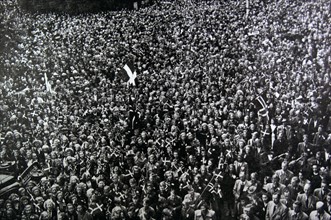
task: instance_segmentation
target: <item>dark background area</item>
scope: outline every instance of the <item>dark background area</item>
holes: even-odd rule
[[[31,12],[38,12],[42,13],[49,12],[62,12],[72,14],[84,13],[89,12],[96,12],[110,10],[133,9],[134,2],[138,3],[139,7],[153,3],[152,0],[143,1],[141,0],[45,0],[17,0],[22,9]]]

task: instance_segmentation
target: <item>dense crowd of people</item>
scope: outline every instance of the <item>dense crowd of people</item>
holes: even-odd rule
[[[330,177],[331,151],[331,92],[330,69],[331,59],[330,18],[331,6],[328,0],[282,1],[251,0],[248,5],[241,1],[160,1],[150,7],[132,11],[104,12],[72,16],[64,14],[28,14],[15,7],[15,1],[7,0],[0,3],[5,8],[3,15],[8,19],[1,27],[9,33],[5,36],[8,43],[0,58],[0,151],[1,163],[15,160],[15,173],[19,174],[36,161],[43,174],[42,179],[22,182],[18,191],[0,199],[1,219],[206,219],[323,219],[330,219],[331,205]],[[136,86],[130,85],[121,77],[123,65],[132,63],[137,72]]]

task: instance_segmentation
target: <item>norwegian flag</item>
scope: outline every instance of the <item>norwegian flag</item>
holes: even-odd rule
[[[211,182],[209,183],[208,183],[207,187],[209,192],[212,193],[216,193],[214,186]]]
[[[210,182],[207,186],[209,193],[214,194],[220,197],[221,198],[223,198],[223,194],[220,188],[218,187],[214,188],[216,187],[211,183]]]
[[[253,102],[253,104],[258,111],[258,115],[264,118],[269,118],[269,116],[268,107],[266,103],[265,98],[263,95],[259,95]]]
[[[267,105],[263,96],[259,95],[254,101],[253,103],[258,110],[259,108],[259,111],[265,109],[267,109]]]
[[[220,171],[214,173],[215,178],[216,180],[221,179],[222,181],[223,177],[222,173],[223,175],[222,170],[218,170]]]

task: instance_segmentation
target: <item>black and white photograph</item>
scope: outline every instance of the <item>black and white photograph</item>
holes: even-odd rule
[[[331,0],[0,0],[0,220],[331,220]]]

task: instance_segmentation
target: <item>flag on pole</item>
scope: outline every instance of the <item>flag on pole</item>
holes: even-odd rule
[[[207,186],[209,192],[212,193],[216,193],[214,186],[210,181]]]
[[[125,68],[120,68],[122,69],[118,69],[118,74],[117,74],[119,78],[123,80],[125,82],[127,82],[129,80],[129,76],[128,75],[124,69]]]
[[[218,178],[222,180],[223,179],[222,170],[219,171],[214,173],[216,180],[218,179]]]
[[[268,108],[268,107],[265,101],[265,98],[261,95],[259,95],[253,102],[253,104],[256,108],[260,114],[264,114],[266,110],[267,112]]]
[[[265,96],[261,95],[259,95],[253,102],[253,103],[257,110],[258,115],[265,119],[265,120],[269,121],[269,116],[268,107],[265,100]]]
[[[260,110],[267,108],[267,105],[265,101],[264,96],[263,98],[260,94],[254,101],[254,104],[257,109]]]

